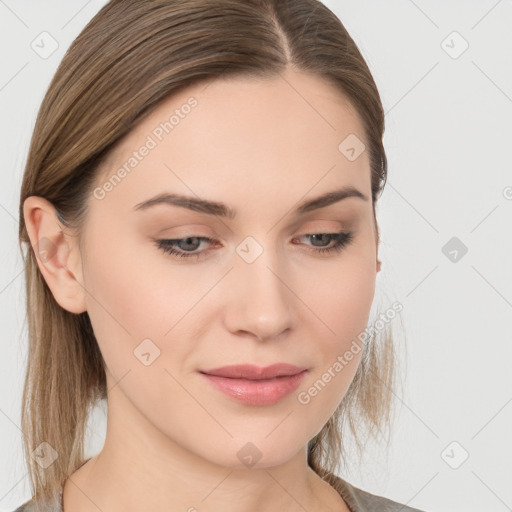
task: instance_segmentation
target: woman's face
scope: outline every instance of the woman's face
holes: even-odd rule
[[[181,447],[206,460],[231,467],[276,465],[294,456],[321,430],[344,396],[360,361],[361,349],[360,335],[367,325],[377,273],[377,244],[372,210],[369,159],[363,145],[364,132],[355,112],[336,90],[316,77],[289,71],[276,80],[237,79],[217,81],[188,88],[164,102],[123,140],[104,164],[90,200],[81,262],[85,304],[106,364],[109,393],[109,428],[119,429],[119,436]],[[238,387],[238,398],[220,390],[200,371],[229,365],[250,364],[262,367],[285,362],[305,369],[297,387],[279,399],[273,384],[259,382],[269,393],[265,404],[257,390],[240,398],[254,382]],[[349,187],[360,192],[363,197],[352,196],[299,208],[314,198]],[[159,195],[188,196],[191,202],[167,203],[141,204]],[[217,206],[201,206],[198,201],[210,201]],[[337,239],[344,245],[335,250]],[[181,256],[164,251],[171,248]]]

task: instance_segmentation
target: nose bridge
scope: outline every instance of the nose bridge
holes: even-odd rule
[[[271,236],[264,239],[269,242],[258,241],[252,237],[247,237],[236,249],[236,258],[232,276],[234,284],[233,293],[230,298],[227,317],[230,329],[247,331],[252,333],[261,339],[270,338],[278,335],[291,326],[291,293],[288,287],[285,272],[285,267],[280,260],[278,250],[270,246]]]

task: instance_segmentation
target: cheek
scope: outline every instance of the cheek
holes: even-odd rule
[[[86,267],[84,271],[88,293],[88,314],[95,319],[98,326],[108,325],[115,332],[123,333],[123,337],[130,336],[134,341],[140,337],[161,336],[171,328],[174,316],[173,312],[181,310],[182,299],[180,297],[187,288],[180,280],[181,276],[179,270],[171,277],[165,264],[165,257],[150,240],[142,240],[140,236],[119,224],[113,222],[91,230]]]
[[[370,256],[355,253],[344,260],[342,256],[335,272],[332,266],[323,273],[319,271],[308,296],[309,307],[314,313],[314,326],[321,326],[312,332],[311,339],[316,339],[318,359],[314,372],[300,389],[300,393],[297,397],[299,403],[314,411],[322,420],[327,421],[345,395],[360,363],[364,339],[363,335],[367,326],[375,289],[375,263]]]
[[[368,266],[359,264],[355,265],[347,265],[346,269],[338,275],[333,275],[330,284],[325,291],[323,310],[328,317],[332,330],[336,333],[333,337],[344,341],[357,335],[366,328],[375,290],[375,275]]]
[[[301,290],[298,294],[316,319],[315,324],[321,326],[316,334],[321,334],[324,353],[331,355],[333,350],[337,351],[342,349],[361,333],[366,328],[375,292],[375,280],[376,276],[375,263],[370,250],[347,252],[347,256],[342,255],[337,261],[322,266],[316,265],[315,271],[300,279]]]
[[[162,345],[163,336],[172,326],[170,313],[178,306],[171,301],[174,296],[177,303],[180,295],[171,293],[154,271],[148,271],[148,262],[142,251],[133,246],[128,235],[122,234],[105,225],[101,231],[91,232],[87,258],[84,264],[84,276],[86,291],[87,310],[99,345],[108,367],[114,369],[111,365],[118,366],[120,371],[131,366],[134,362],[141,364],[134,356],[133,350],[145,339],[152,339],[158,347]]]

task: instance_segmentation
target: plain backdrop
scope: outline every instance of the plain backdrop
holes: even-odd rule
[[[512,1],[331,0],[324,3],[336,13],[358,45],[375,78],[386,112],[385,144],[389,163],[389,178],[377,209],[382,235],[380,254],[384,264],[377,280],[376,304],[383,309],[397,299],[403,306],[397,332],[403,331],[404,390],[395,394],[397,418],[388,456],[382,446],[371,446],[363,465],[343,477],[367,490],[428,511],[512,511],[512,380],[510,366],[512,359],[512,169],[510,152],[512,137]],[[27,353],[24,280],[17,240],[19,189],[36,114],[52,75],[70,43],[105,2],[98,0],[52,1],[1,0],[0,5],[0,157],[0,316],[2,357],[0,361],[0,510],[10,512],[31,496],[23,458],[20,425],[21,396]],[[92,418],[87,450],[92,455],[102,448],[106,410],[98,407]],[[48,32],[59,45],[50,56],[42,56],[32,49],[42,32]]]

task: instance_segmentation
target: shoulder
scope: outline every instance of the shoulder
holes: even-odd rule
[[[29,500],[14,510],[14,512],[30,512],[33,508],[32,500]]]
[[[32,499],[31,499],[14,510],[14,512],[62,512],[60,508],[56,508],[51,506],[38,506],[36,502]]]
[[[352,512],[425,512],[408,506],[385,497],[376,495],[356,487],[348,482],[335,475],[335,481],[331,484],[339,493],[346,502]]]
[[[32,500],[30,500],[20,506],[13,511],[16,512],[29,512],[34,509],[33,508],[32,504]]]

